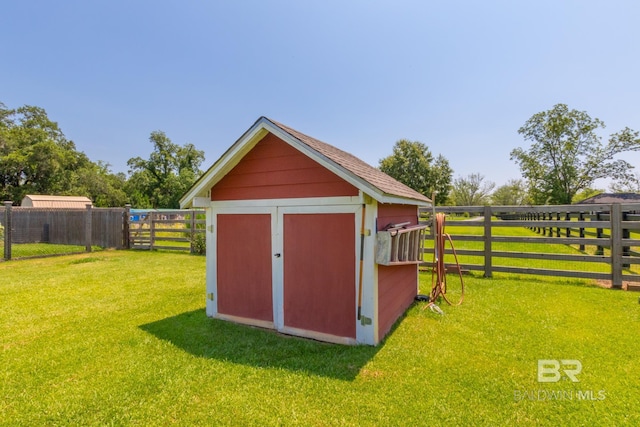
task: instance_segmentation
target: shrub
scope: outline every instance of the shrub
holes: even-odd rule
[[[199,255],[206,255],[206,233],[195,233],[191,241],[192,253]]]

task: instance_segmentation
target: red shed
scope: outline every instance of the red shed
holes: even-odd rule
[[[431,205],[429,199],[348,153],[262,116],[252,125],[192,187],[181,200],[181,207],[197,206],[207,208],[207,234],[206,313],[212,317],[273,329],[284,333],[344,344],[377,344],[412,302],[418,290],[419,236],[418,207]],[[387,231],[391,223],[402,227]]]

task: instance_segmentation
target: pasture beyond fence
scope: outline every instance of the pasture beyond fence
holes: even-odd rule
[[[437,207],[434,211],[445,213],[447,217],[445,232],[451,235],[463,270],[482,271],[485,277],[492,277],[493,273],[528,274],[572,278],[583,278],[601,281],[615,288],[626,286],[635,288],[640,279],[640,257],[637,249],[640,245],[640,204],[624,204],[590,205]],[[427,236],[424,266],[430,266],[434,251],[428,242],[432,237]],[[444,253],[448,268],[452,268],[452,252],[450,248]],[[426,208],[421,215],[429,216],[432,211]]]
[[[3,259],[22,258],[85,252],[90,252],[95,248],[132,249],[161,249],[190,251],[194,253],[205,253],[204,234],[205,228],[204,211],[196,210],[176,210],[168,211],[146,210],[131,210],[129,206],[122,208],[97,208],[87,205],[85,209],[53,208],[35,208],[13,207],[11,202],[5,202],[0,215],[0,238],[3,242],[4,252]]]

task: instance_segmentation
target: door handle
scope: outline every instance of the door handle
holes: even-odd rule
[[[273,255],[277,258],[280,258],[281,256],[281,254],[279,253],[277,253]]]

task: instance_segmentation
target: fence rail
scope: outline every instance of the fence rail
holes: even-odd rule
[[[515,206],[436,207],[435,211],[447,214],[446,231],[456,243],[456,253],[464,258],[462,269],[483,272],[485,277],[492,277],[493,273],[531,274],[561,277],[594,279],[609,282],[612,287],[634,286],[640,279],[640,269],[635,267],[640,263],[639,251],[640,245],[640,204],[611,204],[605,205]],[[420,213],[426,224],[431,210],[425,210]],[[563,245],[564,251],[552,251],[549,245]],[[433,250],[428,244],[423,253],[433,255]],[[527,229],[530,233],[525,235],[517,229]],[[427,240],[433,238],[433,229],[431,235]],[[425,261],[424,266],[432,265]]]
[[[205,217],[205,210],[176,210],[146,211],[138,210],[130,212],[128,225],[129,245],[130,249],[152,250],[157,249],[189,251],[193,253],[204,251],[197,246],[199,241],[204,242],[206,222]]]

